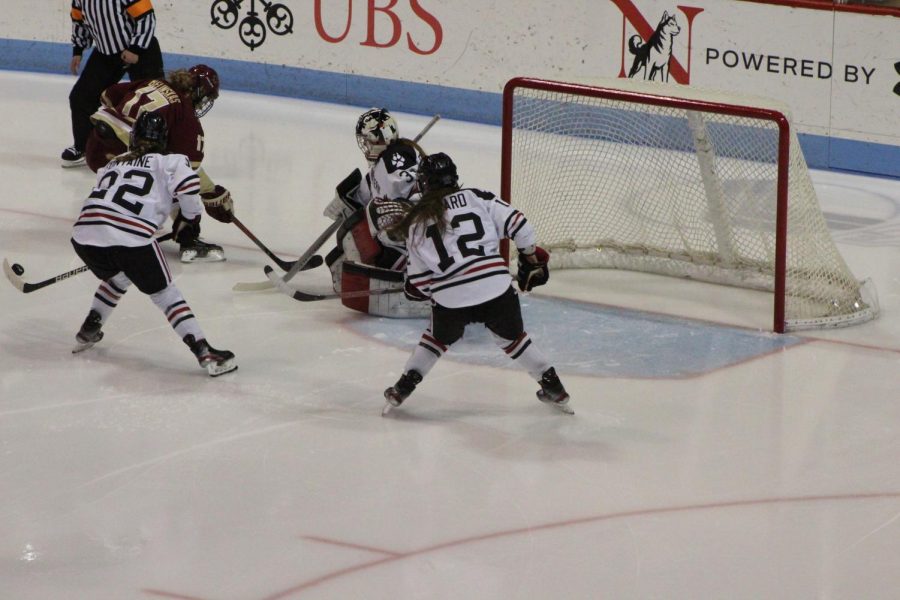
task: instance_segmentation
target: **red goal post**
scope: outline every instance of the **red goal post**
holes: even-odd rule
[[[774,101],[699,90],[686,86],[620,79],[573,83],[517,77],[506,84],[503,96],[502,166],[501,195],[524,211],[538,232],[538,243],[551,252],[551,268],[614,268],[643,271],[774,292],[774,331],[845,326],[874,318],[878,311],[873,289],[866,289],[854,278],[830,237],[787,108]]]

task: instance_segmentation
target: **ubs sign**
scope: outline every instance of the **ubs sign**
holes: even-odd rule
[[[399,6],[401,0],[383,0],[384,6],[376,6],[375,0],[369,0],[361,16],[358,12],[356,17],[366,19],[365,39],[358,41],[359,45],[380,49],[403,45],[411,52],[421,55],[428,55],[437,51],[443,43],[443,28],[438,19],[423,7],[420,0],[403,0],[409,7]],[[266,41],[268,31],[280,36],[294,33],[294,14],[285,4],[264,0],[214,0],[210,8],[212,25],[226,30],[238,26],[238,34],[242,43],[252,51]],[[322,41],[333,44],[352,43],[348,38],[354,17],[353,0],[348,0],[343,5],[337,0],[315,0],[312,4],[312,20],[317,35]],[[404,36],[404,23],[401,14],[405,17],[410,12],[410,18],[425,24],[433,36],[425,40],[415,39],[408,33]],[[326,29],[324,11],[343,11],[346,16],[341,28]]]

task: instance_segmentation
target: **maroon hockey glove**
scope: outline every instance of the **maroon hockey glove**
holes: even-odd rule
[[[214,191],[202,193],[201,198],[207,214],[215,220],[225,223],[232,223],[234,214],[233,201],[229,191],[220,185],[215,185]]]
[[[547,283],[549,279],[549,271],[548,267],[549,255],[544,249],[536,246],[533,254],[526,255],[521,252],[518,255],[518,267],[517,280],[519,289],[526,292],[531,290],[535,287],[543,285]]]

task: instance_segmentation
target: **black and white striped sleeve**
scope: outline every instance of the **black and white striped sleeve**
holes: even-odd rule
[[[513,239],[519,249],[529,247],[535,243],[535,231],[522,212],[514,208],[504,200],[491,194],[489,199],[479,194],[485,200],[500,237]]]
[[[133,32],[128,41],[128,46],[129,50],[138,53],[149,46],[155,34],[156,24],[156,16],[150,0],[121,0],[128,15],[134,22]]]
[[[70,13],[72,24],[72,34],[71,39],[73,47],[73,55],[82,55],[84,50],[90,48],[92,44],[92,37],[89,30],[85,24],[80,0],[73,0],[71,4],[71,9]]]

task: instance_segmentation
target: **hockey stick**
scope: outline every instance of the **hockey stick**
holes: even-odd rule
[[[6,276],[13,286],[23,293],[29,293],[34,291],[79,274],[90,269],[86,266],[82,266],[58,275],[49,279],[34,283],[27,283],[18,275],[13,271],[7,259],[4,257],[3,265],[3,269]]]
[[[25,282],[20,275],[13,271],[8,259],[4,258],[3,265],[3,269],[6,276],[12,285],[22,292],[26,294],[64,280],[89,270],[89,267],[84,265],[48,279],[34,283]],[[168,233],[156,239],[157,242],[170,240],[173,236],[173,233]]]
[[[264,270],[271,283],[281,291],[296,300],[303,302],[308,302],[339,298],[353,298],[398,293],[403,291],[403,287],[391,288],[372,290],[363,290],[343,292],[336,292],[321,294],[313,294],[294,289],[287,285],[282,279],[278,277],[270,266],[265,266]]]
[[[275,277],[283,282],[289,281],[297,272],[311,268],[308,264],[314,264],[317,266],[322,263],[322,257],[314,254],[340,226],[344,220],[339,220],[333,222],[313,243],[304,253],[286,272],[283,278]],[[273,288],[272,281],[266,281],[264,282],[237,283],[231,288],[235,291],[260,291]]]
[[[302,261],[315,253],[340,226],[343,222],[343,218],[333,223],[318,237],[297,262],[292,269],[287,272],[281,279],[282,283],[289,281],[300,269],[305,263]],[[413,139],[413,143],[418,143],[441,117],[436,113]],[[236,290],[261,289],[266,289],[271,286],[259,287],[260,284],[237,284],[232,288]],[[275,286],[284,291],[284,287],[291,290],[288,286]],[[293,296],[293,291],[284,293]],[[269,277],[270,281],[273,277]],[[261,285],[265,285],[264,281]]]
[[[276,255],[257,238],[238,218],[233,216],[232,222],[271,259],[284,271],[290,271],[296,265],[298,261],[285,261],[281,259]],[[323,262],[322,256],[311,256],[309,261],[303,266],[303,270],[311,269],[320,266]]]

